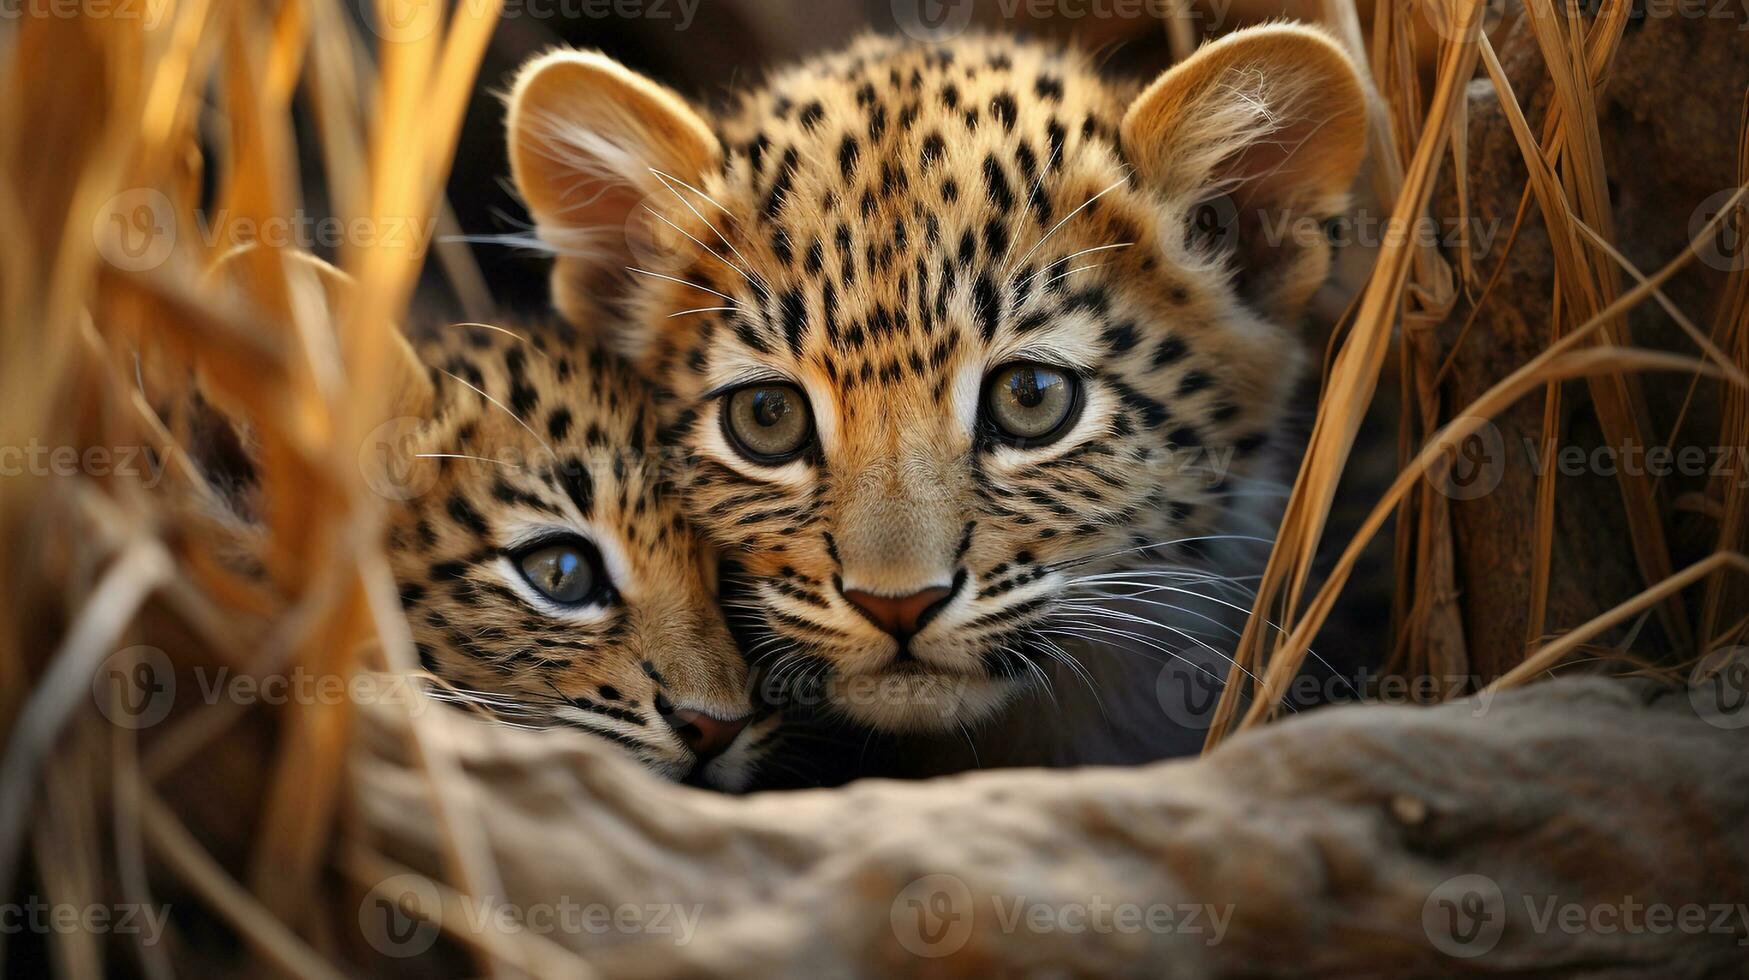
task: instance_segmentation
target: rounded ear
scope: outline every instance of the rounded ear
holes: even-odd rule
[[[1203,47],[1149,85],[1127,110],[1120,127],[1124,152],[1141,177],[1205,234],[1212,231],[1237,261],[1242,293],[1277,316],[1296,316],[1328,271],[1329,247],[1321,222],[1341,212],[1366,151],[1367,102],[1361,76],[1343,49],[1319,29],[1277,23],[1238,31]]]
[[[596,52],[557,51],[533,60],[522,69],[510,94],[507,126],[512,177],[536,221],[538,235],[557,252],[553,299],[561,314],[580,327],[591,327],[592,314],[624,292],[626,266],[632,263],[632,236],[640,232],[648,201],[659,200],[676,209],[683,206],[674,182],[695,184],[719,165],[723,152],[709,125],[675,93]]]

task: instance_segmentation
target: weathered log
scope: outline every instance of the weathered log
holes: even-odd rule
[[[513,731],[465,722],[435,726],[463,764],[502,874],[503,904],[528,916],[528,929],[484,927],[453,906],[441,918],[468,943],[498,942],[532,956],[566,947],[610,976],[1101,974],[1185,977],[1398,977],[1484,973],[1491,976],[1730,977],[1749,969],[1749,738],[1731,716],[1701,715],[1683,691],[1626,682],[1574,680],[1432,708],[1364,706],[1325,710],[1239,736],[1206,758],[1127,769],[985,772],[922,783],[864,781],[844,789],[728,798],[659,783],[583,736]],[[382,851],[427,869],[438,839],[421,779],[381,755],[395,741],[393,719],[378,711],[361,771],[360,814]],[[433,947],[435,929],[386,929],[383,896],[415,879],[398,878],[365,897],[358,921],[377,950],[407,956]],[[562,908],[596,909],[596,929],[560,921]],[[620,927],[600,929],[606,910],[622,912]]]

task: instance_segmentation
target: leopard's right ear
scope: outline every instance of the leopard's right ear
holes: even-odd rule
[[[661,211],[684,206],[663,179],[696,185],[722,161],[721,145],[705,121],[679,95],[596,52],[557,51],[533,60],[521,70],[509,98],[508,141],[513,181],[532,212],[540,238],[558,254],[553,281],[554,302],[562,315],[581,328],[590,329],[594,317],[624,292],[634,235],[648,232],[646,207]]]

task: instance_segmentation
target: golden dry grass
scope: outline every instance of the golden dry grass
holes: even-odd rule
[[[180,714],[146,745],[92,710],[92,672],[150,622],[174,624],[189,657],[242,669],[302,667],[317,675],[414,662],[392,583],[376,544],[380,501],[363,487],[355,449],[385,414],[377,372],[425,258],[412,242],[342,250],[339,262],[363,287],[336,346],[310,315],[312,280],[271,248],[248,257],[265,299],[249,307],[203,283],[216,252],[196,231],[198,210],[260,223],[301,209],[292,101],[310,99],[332,211],[384,225],[433,217],[497,4],[474,0],[456,20],[390,42],[357,33],[339,0],[174,0],[158,24],[118,18],[25,18],[0,39],[0,299],[1,446],[160,447],[171,493],[100,475],[0,479],[0,525],[9,547],[0,565],[0,721],[9,733],[0,792],[0,878],[9,893],[29,868],[41,890],[64,901],[144,894],[147,850],[234,928],[261,961],[298,975],[333,975],[309,916],[327,871],[374,858],[334,846],[347,792],[348,707],[313,703],[277,710],[220,705]],[[1688,251],[1648,275],[1632,269],[1614,248],[1593,108],[1628,6],[1612,2],[1588,29],[1547,0],[1532,0],[1539,45],[1556,83],[1553,106],[1533,132],[1480,29],[1480,4],[1436,5],[1449,27],[1429,92],[1417,73],[1408,5],[1379,3],[1368,42],[1351,0],[1326,0],[1325,19],[1371,68],[1379,99],[1372,139],[1376,196],[1401,220],[1425,212],[1443,167],[1464,170],[1463,93],[1478,70],[1497,87],[1532,177],[1515,229],[1532,205],[1550,232],[1561,291],[1547,349],[1467,407],[1441,407],[1428,334],[1463,292],[1490,293],[1464,254],[1454,263],[1407,235],[1385,244],[1332,353],[1308,450],[1238,660],[1262,680],[1259,691],[1236,668],[1209,743],[1266,720],[1370,540],[1396,515],[1399,669],[1407,675],[1465,675],[1465,650],[1438,626],[1456,614],[1448,504],[1424,479],[1480,421],[1539,391],[1553,412],[1565,379],[1585,378],[1610,438],[1654,443],[1637,385],[1642,371],[1668,372],[1721,390],[1720,446],[1749,441],[1749,274],[1735,273],[1708,330],[1672,315],[1694,340],[1695,355],[1630,348],[1622,317],[1694,258]],[[1544,639],[1547,574],[1529,583],[1533,625],[1524,658],[1495,684],[1531,682],[1616,624],[1651,609],[1685,650],[1742,642],[1749,502],[1740,483],[1722,485],[1717,553],[1677,569],[1649,485],[1624,475],[1627,525],[1647,588],[1632,601],[1555,639]],[[245,412],[262,442],[262,482],[291,491],[268,497],[265,587],[229,570],[223,532],[177,501],[202,492],[172,428],[138,393],[136,352],[149,349],[187,358],[217,397]],[[1393,352],[1402,364],[1404,466],[1326,581],[1307,595],[1339,480]],[[186,800],[159,779],[259,718],[272,714],[257,797],[238,795],[261,819],[223,850],[189,833]],[[450,829],[449,881],[463,891],[491,892],[492,875],[468,801],[453,793],[453,762],[416,737],[413,747]],[[169,253],[148,268],[111,260],[115,219],[173,223]],[[57,955],[76,972],[99,972],[105,953],[94,936],[58,935]],[[1539,489],[1535,544],[1546,568],[1560,496],[1552,480]],[[198,150],[209,113],[227,123]],[[1739,177],[1749,184],[1749,134]],[[1682,599],[1698,583],[1698,610]]]

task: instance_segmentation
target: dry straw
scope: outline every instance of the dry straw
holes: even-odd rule
[[[498,4],[472,0],[447,22],[417,23],[384,39],[359,30],[343,0],[176,0],[140,6],[154,17],[23,17],[0,34],[0,315],[1,446],[154,447],[166,468],[161,487],[102,473],[0,479],[0,524],[9,547],[0,563],[0,721],[9,733],[0,792],[0,878],[8,895],[26,873],[55,901],[147,900],[147,855],[233,927],[260,961],[297,975],[333,975],[344,944],[325,936],[317,911],[326,873],[379,878],[385,858],[346,841],[350,712],[345,703],[189,710],[144,740],[94,711],[92,673],[147,631],[174,637],[178,667],[300,668],[317,675],[413,664],[408,633],[378,546],[379,501],[363,487],[355,449],[385,414],[379,371],[424,259],[416,238],[342,250],[338,261],[363,287],[338,336],[311,315],[316,284],[304,265],[271,248],[242,257],[261,295],[246,303],[209,285],[204,273],[231,243],[206,241],[197,213],[262,227],[303,207],[292,105],[307,99],[328,206],[344,218],[415,227],[442,215],[441,189]],[[1736,272],[1708,331],[1670,313],[1694,339],[1697,356],[1629,348],[1623,317],[1693,258],[1691,251],[1644,275],[1615,252],[1594,107],[1629,5],[1609,2],[1595,21],[1531,0],[1537,42],[1556,84],[1540,128],[1524,119],[1481,28],[1481,4],[1377,4],[1370,44],[1349,0],[1326,0],[1325,19],[1372,70],[1378,110],[1372,137],[1375,189],[1399,222],[1424,213],[1442,170],[1464,174],[1464,90],[1478,70],[1496,86],[1531,176],[1513,231],[1534,206],[1551,239],[1561,289],[1547,349],[1467,407],[1440,406],[1431,334],[1463,291],[1489,296],[1464,253],[1455,265],[1408,234],[1384,246],[1334,350],[1306,457],[1237,659],[1261,684],[1235,672],[1210,741],[1266,719],[1371,538],[1396,514],[1400,668],[1406,675],[1465,675],[1466,652],[1441,625],[1457,615],[1449,515],[1424,478],[1479,421],[1540,390],[1553,406],[1563,379],[1586,378],[1609,436],[1649,441],[1639,373],[1669,371],[1721,389],[1721,446],[1749,440],[1749,276]],[[1650,485],[1624,475],[1622,493],[1646,591],[1618,609],[1545,643],[1546,572],[1559,496],[1548,481],[1537,499],[1532,629],[1523,660],[1495,683],[1517,685],[1542,675],[1610,627],[1648,610],[1696,652],[1741,637],[1748,507],[1740,483],[1722,485],[1717,554],[1676,570]],[[261,540],[205,517],[178,424],[141,394],[140,381],[193,366],[209,392],[250,419],[269,496]],[[1312,560],[1324,538],[1336,486],[1393,349],[1402,362],[1404,468],[1322,586],[1308,597]],[[437,716],[414,714],[411,746],[447,832],[446,879],[460,894],[496,891],[474,810],[439,739],[420,736]],[[1415,70],[1413,18],[1428,13],[1447,26],[1429,93]],[[58,934],[54,953],[76,973],[100,973],[108,951],[90,934]],[[263,749],[242,768],[194,785],[172,776],[245,749]],[[220,841],[190,831],[196,811],[210,830],[214,792],[221,811],[259,816]],[[442,263],[477,296],[478,274],[453,252]],[[237,548],[259,559],[265,578],[238,574]],[[138,950],[149,973],[166,968],[164,949]],[[399,5],[438,18],[441,4]],[[1688,586],[1699,585],[1699,610],[1683,603]]]

